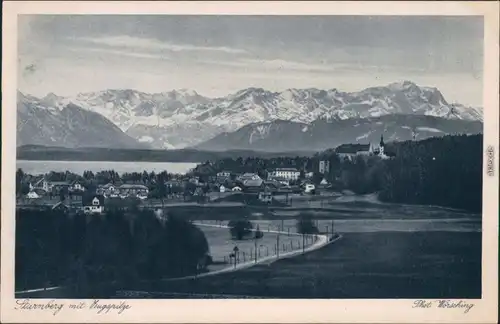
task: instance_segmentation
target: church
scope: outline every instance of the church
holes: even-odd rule
[[[389,157],[385,150],[385,143],[382,134],[380,141],[378,145],[374,145],[370,143],[368,144],[345,144],[341,145],[335,149],[336,154],[341,158],[347,158],[350,160],[354,159],[356,155],[367,156],[378,156],[384,159]]]
[[[369,154],[372,155],[377,155],[381,157],[385,157],[385,144],[383,139],[383,135],[381,135],[381,138],[378,146],[372,145],[370,142]]]

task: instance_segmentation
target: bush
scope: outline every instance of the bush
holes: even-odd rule
[[[247,220],[231,220],[228,225],[230,230],[231,235],[233,239],[240,240],[244,239],[245,237],[249,235],[252,231],[253,226],[251,222]]]
[[[297,221],[296,228],[297,226],[297,232],[303,234],[315,234],[319,233],[318,229],[314,224],[312,215],[308,214],[302,214],[298,220]]]

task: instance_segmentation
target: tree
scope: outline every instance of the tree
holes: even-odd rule
[[[231,220],[228,225],[229,229],[230,229],[230,233],[233,238],[234,239],[238,240],[242,240],[252,232],[252,230],[253,226],[251,222],[247,220]]]
[[[84,171],[83,174],[83,178],[88,181],[94,179],[94,177],[95,177],[93,172],[91,171]]]
[[[17,194],[21,194],[22,185],[25,177],[25,174],[21,168],[18,168],[16,172],[16,192]]]
[[[297,221],[296,228],[297,228],[297,232],[301,234],[316,234],[319,232],[317,227],[316,226],[313,221],[313,216],[309,214],[302,214]]]
[[[144,279],[148,280],[171,276],[183,276],[197,273],[200,262],[204,265],[210,262],[209,247],[204,232],[184,219],[169,216],[166,221],[158,219],[152,211],[138,211],[134,213],[137,217],[127,217],[125,211],[107,211],[105,217],[91,217],[88,223],[84,215],[77,215],[73,218],[65,217],[65,212],[52,210],[36,211],[21,209],[16,212],[16,265],[15,274],[16,288],[21,289],[39,288],[48,281],[52,285],[76,285],[76,291],[86,297],[95,295],[96,290],[108,283],[113,282],[122,287]]]
[[[64,189],[62,187],[59,191],[59,197],[61,202],[65,201],[66,195],[66,193]]]
[[[312,182],[316,185],[319,185],[321,181],[322,181],[324,176],[322,176],[324,175],[318,172],[314,172],[313,175],[312,180],[311,178]]]
[[[22,183],[21,186],[20,190],[20,194],[23,196],[29,193],[30,192],[30,188],[29,184],[25,183]]]
[[[164,206],[164,198],[165,198],[167,194],[167,190],[165,182],[166,181],[163,174],[160,173],[158,176],[158,180],[156,186],[157,194],[161,200],[162,205],[162,209]]]
[[[263,238],[264,234],[260,229],[258,225],[257,228],[255,232],[254,238],[256,239],[260,239]]]

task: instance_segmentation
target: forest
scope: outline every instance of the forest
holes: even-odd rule
[[[198,273],[210,262],[209,247],[204,233],[194,225],[173,215],[160,219],[153,211],[138,211],[127,213],[118,210],[109,212],[102,216],[69,215],[58,210],[36,211],[19,209],[16,214],[15,291],[56,286],[69,286],[80,294],[84,294],[103,283],[119,283],[135,282],[145,279],[151,280],[168,277],[176,277]]]
[[[380,172],[382,182],[377,184],[380,191],[379,198],[384,201],[445,206],[478,212],[482,212],[483,135],[462,136],[446,136],[442,138],[432,138],[418,142],[410,142],[397,143],[393,148],[397,157],[392,160],[388,160],[381,168]]]

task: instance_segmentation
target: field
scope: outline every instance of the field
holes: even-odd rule
[[[287,234],[280,234],[278,243],[278,233],[267,232],[267,228],[259,228],[263,231],[264,236],[256,242],[250,237],[244,240],[238,241],[232,239],[228,228],[213,227],[216,223],[212,221],[205,221],[203,225],[199,225],[205,234],[209,244],[211,256],[216,263],[208,268],[211,272],[228,266],[229,261],[229,256],[233,251],[234,247],[238,247],[239,253],[239,263],[249,261],[255,259],[255,252],[257,246],[257,259],[272,255],[276,255],[276,245],[279,244],[280,253],[289,251],[302,249],[303,240],[301,235]],[[304,242],[306,248],[315,242],[312,237],[305,237]]]
[[[481,298],[481,246],[482,228],[481,215],[439,207],[389,204],[350,201],[335,203],[333,210],[311,211],[320,232],[331,231],[332,220],[335,232],[342,233],[343,237],[340,241],[304,255],[278,261],[268,265],[258,265],[248,269],[194,280],[155,284],[151,286],[132,285],[119,290],[141,291],[137,298],[188,298],[190,294],[212,298],[246,298],[250,297],[259,298]],[[267,230],[275,230],[282,226],[284,230],[294,232],[297,215],[304,211],[284,209],[274,211],[272,217],[265,213],[250,212],[250,220],[268,235]],[[218,223],[227,224],[227,218],[230,213],[219,219]],[[202,222],[214,224],[215,220]]]
[[[186,298],[198,296],[209,298],[294,298],[481,298],[481,247],[482,215],[440,207],[376,203],[365,201],[338,201],[327,209],[306,211],[314,216],[314,221],[321,232],[331,231],[333,220],[334,231],[342,234],[343,238],[335,243],[306,254],[268,264],[257,265],[247,269],[191,280],[172,282],[157,281],[146,284],[138,282],[119,287],[105,287],[91,297],[114,298],[124,291],[134,291],[135,298]],[[217,224],[226,225],[230,219],[247,218],[264,233],[264,238],[257,243],[262,257],[274,253],[277,236],[273,231],[283,227],[283,231],[294,233],[297,216],[307,210],[281,208],[263,209],[259,207],[217,207],[185,206],[166,209],[196,222],[206,235],[215,264],[208,269],[214,271],[228,267],[228,256],[236,244],[240,251],[240,263],[254,257],[255,243],[252,239],[236,242],[230,239],[229,229],[212,227]],[[281,249],[288,249],[291,240],[293,249],[300,248],[301,236],[280,234]],[[71,296],[69,292],[53,291],[61,296]]]
[[[394,232],[348,233],[338,242],[302,256],[281,260],[270,265],[260,265],[241,271],[183,282],[158,283],[154,285],[154,290],[149,287],[124,287],[125,289],[148,290],[139,297],[146,298],[182,298],[181,293],[210,294],[225,296],[237,296],[275,298],[481,298],[481,232],[435,232]],[[170,295],[173,291],[178,295]]]

